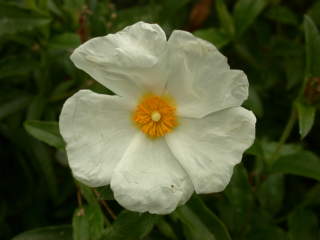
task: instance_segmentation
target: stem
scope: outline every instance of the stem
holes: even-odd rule
[[[275,150],[270,159],[270,163],[272,164],[279,156],[281,150],[284,144],[290,135],[294,125],[297,119],[297,113],[295,108],[293,105],[291,112],[291,113],[285,128],[284,131],[283,131],[278,144]]]
[[[82,207],[82,200],[80,191],[78,188],[77,195],[77,199],[78,205],[81,209]]]
[[[112,218],[114,220],[116,219],[116,215],[115,214],[109,206],[106,201],[102,200],[100,200],[100,202],[104,207]],[[99,198],[100,196],[99,192],[95,189],[93,190],[97,197]]]

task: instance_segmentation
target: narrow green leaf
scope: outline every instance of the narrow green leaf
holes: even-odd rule
[[[39,140],[44,142],[50,145],[51,146],[58,148],[64,148],[65,144],[59,132],[59,126],[57,122],[49,122],[33,120],[29,120],[31,121],[25,121],[24,126],[27,132],[31,135]]]
[[[80,189],[81,193],[89,204],[92,205],[100,206],[99,205],[98,201],[97,199],[91,188],[85,185],[78,181],[75,181],[77,185]]]
[[[263,115],[264,111],[262,102],[258,93],[254,87],[250,86],[249,89],[249,96],[247,100],[245,101],[244,106],[249,109],[253,111],[257,117],[261,118]]]
[[[316,26],[312,20],[309,16],[305,16],[304,21],[304,26],[306,45],[306,78],[313,77],[319,77],[320,75],[320,36],[319,31]]]
[[[54,168],[53,157],[52,159],[51,153],[46,145],[41,142],[31,139],[31,147],[34,157],[35,164],[37,164],[37,166],[41,175],[45,180],[48,187],[47,188],[48,191],[51,195],[52,199],[54,202],[58,200],[58,186],[56,174]]]
[[[31,58],[24,55],[18,55],[14,56],[4,57],[0,60],[0,78],[7,78],[15,76],[20,76],[25,75],[29,73],[35,69],[38,65],[38,63]],[[23,64],[20,63],[24,62],[23,63]]]
[[[274,172],[278,172],[292,174],[306,177],[315,179],[319,181],[320,181],[320,160],[314,153],[307,151],[300,151],[300,152],[293,154],[287,155],[279,158],[274,164],[272,168],[273,173]]]
[[[296,25],[299,23],[297,15],[289,8],[285,6],[282,6],[276,5],[272,7],[266,12],[266,16],[270,19],[280,23],[291,25]]]
[[[181,221],[183,225],[185,234],[185,238],[188,240],[218,240],[214,235],[201,220],[197,214],[197,213],[194,212],[186,205],[180,207],[173,213],[175,217]]]
[[[59,84],[52,90],[51,97],[50,99],[52,100],[56,100],[56,99],[60,100],[61,98],[65,98],[66,95],[69,90],[70,92],[70,88],[75,84],[75,81],[71,80],[67,80],[69,81],[63,81]]]
[[[33,120],[40,119],[45,109],[45,107],[47,103],[47,98],[44,97],[40,95],[33,97],[33,98],[31,102],[28,107],[27,115],[26,119],[29,120]]]
[[[56,239],[63,240],[72,240],[72,227],[69,225],[64,225],[62,226],[58,226],[46,227],[33,230],[22,233],[13,238],[12,240],[58,240]]]
[[[25,18],[42,17],[44,16],[36,12],[31,10],[32,7],[26,8],[22,7],[22,5],[16,4],[12,1],[4,1],[0,2],[0,19],[1,17],[18,18]]]
[[[289,228],[289,234],[290,240],[300,240],[304,239],[313,240],[318,240],[320,236],[319,235],[319,225],[317,217],[312,211],[300,208],[295,211],[289,216],[288,224]]]
[[[31,99],[31,97],[30,96],[22,95],[20,96],[18,96],[0,105],[0,120],[8,116],[25,108],[29,103]]]
[[[274,175],[269,175],[267,179],[259,186],[257,193],[258,199],[261,205],[267,210],[271,213],[274,214],[282,207],[282,203],[284,196],[284,178],[282,174],[272,174]]]
[[[272,239],[279,240],[288,240],[285,232],[278,226],[277,225],[272,217],[269,213],[269,212],[261,208],[253,208],[252,210],[251,208],[252,214],[252,216],[250,224],[250,228],[248,228],[248,231],[242,239],[245,240],[268,240]]]
[[[85,3],[85,0],[65,0],[63,4],[63,8],[70,11],[78,11],[80,12]]]
[[[75,210],[72,221],[73,233],[73,240],[90,240],[89,222],[86,213],[85,208],[81,208]]]
[[[98,240],[101,238],[104,228],[104,216],[100,209],[92,205],[87,205],[75,210],[72,222],[73,230],[73,240]]]
[[[45,26],[49,24],[51,20],[48,16],[42,15],[29,9],[23,8],[16,4],[0,3],[0,36],[22,32],[30,31],[36,28]]]
[[[305,103],[299,102],[298,101],[296,105],[297,109],[299,122],[299,132],[302,140],[308,133],[309,133],[314,123],[315,118],[316,110],[315,106],[310,105]]]
[[[216,0],[216,8],[218,15],[220,23],[222,27],[229,36],[233,36],[235,32],[235,29],[233,19],[229,12],[225,3],[223,0]]]
[[[319,16],[320,8],[320,1],[314,1],[311,6],[307,13],[309,17],[310,16],[313,20],[315,24],[316,23],[318,26],[320,23],[320,14]]]
[[[194,32],[194,35],[198,37],[208,41],[212,43],[219,49],[223,47],[229,43],[231,39],[230,38],[227,34],[222,31],[222,30],[214,28],[209,28],[205,29],[201,29]]]
[[[279,227],[278,227],[274,225],[264,225],[263,227],[259,226],[260,227],[256,227],[251,230],[250,234],[247,235],[245,239],[248,240],[268,240],[272,239],[279,240],[288,240],[286,233]]]
[[[104,222],[109,225],[109,221],[105,218],[101,208],[99,202],[92,189],[81,183],[77,181],[75,181],[80,190],[81,194],[85,199],[89,205],[76,210],[73,218],[74,240],[99,240],[104,233]],[[86,236],[90,236],[87,239]]]
[[[208,208],[199,196],[195,195],[194,195],[188,203],[187,205],[193,212],[197,214],[199,218],[204,224],[214,235],[217,240],[231,240],[230,234],[229,233],[226,227],[222,221]]]
[[[44,18],[37,18],[33,19],[27,18],[16,18],[18,19],[2,17],[4,18],[0,18],[0,36],[2,36],[8,34],[12,34],[20,32],[30,31],[37,27],[40,27],[46,25],[50,23],[50,19]]]
[[[246,30],[247,30],[252,23],[253,23],[256,18],[262,11],[265,8],[267,4],[268,3],[264,0],[238,0],[235,6],[233,14],[234,18],[235,28],[236,26],[236,31],[239,36]]]
[[[48,9],[52,12],[59,16],[62,16],[63,14],[62,12],[57,5],[54,0],[48,0],[47,3]]]
[[[167,222],[166,222],[164,218],[161,218],[156,224],[156,226],[161,233],[167,238],[173,240],[178,240],[178,238],[174,231],[174,228]]]
[[[300,205],[300,207],[305,208],[303,207],[308,207],[313,206],[320,205],[320,183],[318,183],[309,190],[304,196],[303,200]]]
[[[74,48],[80,45],[81,44],[80,37],[78,34],[72,33],[63,33],[52,38],[49,42],[49,47],[53,48],[58,49],[66,50]]]
[[[171,15],[176,14],[177,11],[182,8],[186,5],[192,1],[190,0],[178,0],[180,1],[165,0],[164,2],[163,0],[164,10],[168,16],[173,16]]]
[[[254,200],[252,190],[250,186],[246,169],[245,169],[241,163],[234,168],[234,172],[230,182],[224,192],[228,202],[223,204],[220,210],[221,218],[227,223],[230,228],[230,231],[233,231],[238,234],[248,227],[248,223],[251,217],[250,212],[254,205]]]
[[[108,227],[101,240],[134,240],[143,239],[152,229],[154,225],[158,220],[159,216],[151,214],[146,213],[140,214],[142,213],[136,213],[125,210],[121,212],[121,213],[110,227]]]

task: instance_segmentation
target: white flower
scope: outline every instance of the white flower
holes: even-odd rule
[[[165,33],[158,25],[139,22],[117,33],[91,39],[76,49],[71,57],[75,65],[86,72],[99,82],[114,92],[115,96],[98,94],[88,90],[81,90],[67,100],[63,107],[60,119],[60,130],[67,144],[66,148],[70,167],[75,178],[92,187],[111,185],[116,200],[124,207],[133,211],[166,214],[172,212],[177,206],[186,202],[193,193],[209,193],[222,191],[230,180],[234,165],[240,162],[244,151],[253,143],[255,132],[255,115],[240,106],[248,95],[248,82],[246,76],[242,71],[230,69],[226,59],[213,45],[194,36],[188,32],[178,30],[173,32],[167,42]]]

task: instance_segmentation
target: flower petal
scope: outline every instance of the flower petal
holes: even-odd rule
[[[71,59],[77,67],[85,71],[95,79],[118,95],[123,96],[130,97],[135,100],[141,95],[141,92],[151,91],[157,93],[162,91],[166,83],[166,79],[160,73],[158,65],[160,59],[165,53],[167,43],[165,34],[161,28],[156,24],[148,24],[143,22],[139,22],[130,26],[115,34],[109,34],[103,37],[97,37],[90,40],[83,44],[75,50],[71,56]]]
[[[81,90],[67,100],[64,105],[60,117],[60,131],[67,144],[66,150],[69,164],[73,173],[74,177],[92,187],[101,186],[109,184],[113,171],[129,144],[137,130],[130,121],[131,117],[130,108],[124,99],[120,97],[97,94],[87,90]]]
[[[195,37],[190,33],[178,30],[173,32],[169,39],[169,58],[168,60],[171,64],[172,74],[167,84],[167,90],[169,94],[175,98],[178,107],[178,114],[185,117],[193,117],[200,118],[209,114],[229,107],[240,106],[248,95],[248,81],[246,76],[241,70],[231,70],[225,57],[210,43]]]
[[[189,199],[193,191],[192,183],[186,173],[172,154],[163,138],[155,139],[151,139],[141,133],[137,135],[130,145],[119,164],[116,168],[112,177],[111,184],[115,199],[124,207],[132,211],[156,213],[157,214],[167,214],[173,211],[178,205],[183,204]]]
[[[190,177],[197,193],[205,193],[218,192],[223,190],[229,182],[232,174],[234,165],[240,162],[244,151],[253,143],[255,135],[255,117],[253,113],[241,107],[235,107],[213,113],[202,119],[184,118],[180,120],[180,126],[174,131],[165,137],[171,150]]]

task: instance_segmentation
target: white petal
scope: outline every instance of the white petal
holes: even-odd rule
[[[169,60],[171,67],[172,74],[167,84],[167,91],[176,101],[178,108],[178,114],[185,117],[193,117],[200,118],[209,114],[229,107],[240,106],[248,95],[248,81],[246,76],[242,71],[236,70],[231,70],[225,57],[210,43],[195,37],[190,33],[183,31],[174,31],[169,39]]]
[[[90,40],[83,44],[75,50],[71,56],[72,60],[77,67],[85,71],[99,82],[120,96],[125,96],[130,97],[135,100],[147,91],[151,92],[160,93],[163,89],[166,83],[166,78],[162,76],[159,70],[159,60],[165,53],[167,43],[165,34],[161,28],[156,24],[148,24],[143,22],[139,22],[115,34],[109,34],[103,37],[97,37]]]
[[[166,136],[167,141],[170,148],[173,153],[190,177],[197,193],[205,193],[218,192],[223,190],[229,182],[232,174],[234,165],[240,162],[244,151],[253,143],[255,135],[255,117],[253,113],[241,107],[236,107],[213,113],[202,119],[197,119],[187,118],[181,119],[179,127]]]
[[[70,167],[75,177],[86,184],[93,187],[106,185],[110,183],[111,176],[115,167],[122,157],[125,151],[137,130],[131,122],[131,115],[130,108],[122,98],[117,96],[111,96],[94,93],[88,90],[81,90],[67,100],[64,105],[60,117],[60,131],[67,144],[66,150]]]
[[[119,164],[116,168],[112,177],[111,184],[115,199],[124,207],[132,211],[156,213],[157,214],[167,214],[173,211],[178,205],[183,204],[189,199],[193,191],[192,183],[187,175],[170,151],[164,139],[163,138],[155,139],[150,139],[141,133],[137,135],[130,145]]]

